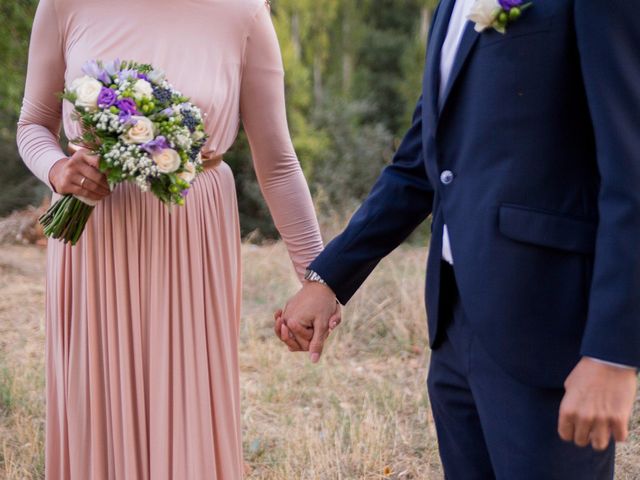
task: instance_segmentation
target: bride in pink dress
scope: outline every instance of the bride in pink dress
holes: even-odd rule
[[[46,479],[51,480],[235,480],[243,477],[240,413],[238,346],[241,294],[240,240],[237,205],[232,170],[220,158],[234,143],[241,119],[247,132],[260,185],[299,276],[323,247],[309,191],[291,143],[286,120],[282,60],[266,0],[40,0],[33,28],[25,95],[17,136],[20,153],[31,170],[57,194],[78,193],[101,199],[80,242],[74,247],[53,240],[49,242],[46,311]],[[165,71],[170,82],[204,111],[209,139],[204,151],[208,166],[190,192],[185,205],[172,213],[152,195],[142,193],[132,184],[122,184],[109,196],[103,179],[93,167],[94,161],[83,149],[68,158],[58,142],[61,121],[68,139],[80,133],[71,116],[72,105],[61,103],[56,94],[81,74],[82,65],[93,58],[107,61],[118,58],[152,64]]]

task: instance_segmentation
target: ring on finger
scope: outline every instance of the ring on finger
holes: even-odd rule
[[[87,178],[83,176],[81,181],[80,183],[80,187],[83,188],[84,188],[84,185],[87,179]]]

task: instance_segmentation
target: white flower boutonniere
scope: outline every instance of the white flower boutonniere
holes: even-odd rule
[[[475,23],[475,30],[480,33],[489,28],[492,28],[502,34],[506,33],[508,25],[518,20],[524,11],[532,6],[534,2],[526,2],[523,0],[476,0],[468,16],[469,20]]]

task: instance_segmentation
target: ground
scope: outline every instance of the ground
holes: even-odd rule
[[[426,249],[405,246],[385,260],[346,310],[344,323],[333,336],[321,364],[313,367],[303,355],[292,355],[273,338],[271,312],[297,288],[287,256],[282,244],[243,247],[245,279],[244,308],[240,349],[245,457],[250,480],[290,480],[441,479],[435,434],[425,389],[426,370],[429,357],[422,293]],[[0,480],[31,480],[43,478],[44,336],[43,312],[45,252],[42,247],[1,245],[0,250]],[[640,415],[635,416],[631,442],[619,448],[617,480],[640,480]]]

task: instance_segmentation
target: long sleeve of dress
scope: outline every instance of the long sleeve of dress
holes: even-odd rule
[[[309,190],[291,141],[286,115],[283,65],[277,37],[267,8],[262,6],[253,23],[247,39],[241,89],[241,117],[248,136],[258,181],[277,228],[284,240],[298,275],[302,277],[305,269],[322,250],[323,246],[318,224]]]
[[[27,77],[22,109],[18,124],[16,140],[21,157],[32,172],[41,180],[51,188],[49,180],[49,172],[54,163],[66,156],[59,143],[59,135],[62,113],[62,102],[56,95],[63,90],[65,68],[64,47],[54,0],[40,0],[34,20],[30,44]]]

